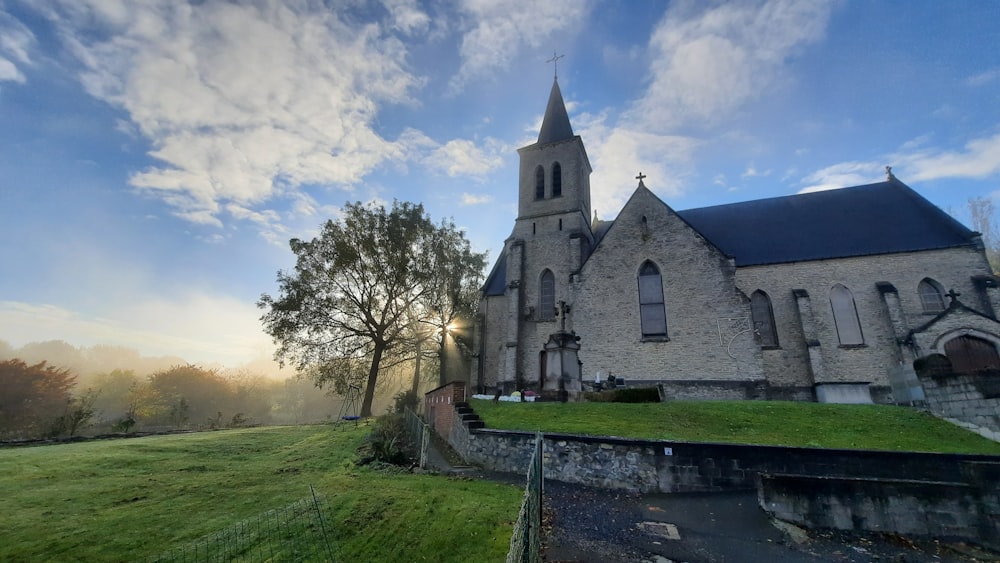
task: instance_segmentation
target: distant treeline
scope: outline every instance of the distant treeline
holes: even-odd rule
[[[68,368],[53,366],[46,362],[30,363],[16,358],[0,361],[0,441],[146,430],[235,427],[262,424],[290,424],[328,420],[338,417],[342,402],[339,397],[331,397],[308,381],[292,378],[277,380],[243,372],[224,375],[218,370],[187,364],[175,366],[142,376],[131,370],[116,369],[81,379]]]

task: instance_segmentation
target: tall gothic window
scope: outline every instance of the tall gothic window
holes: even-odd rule
[[[638,278],[638,286],[640,311],[642,337],[667,337],[667,328],[661,276],[660,272],[654,263],[647,260],[640,268]]]
[[[536,167],[535,174],[535,199],[544,199],[545,192],[544,185],[544,168],[540,165]]]
[[[1000,357],[994,344],[984,339],[969,335],[963,335],[948,341],[944,347],[947,356],[951,362],[953,371],[957,373],[972,373],[1000,369]]]
[[[945,310],[944,295],[942,287],[935,281],[929,278],[924,278],[918,285],[918,293],[924,313],[938,313]]]
[[[538,308],[539,306],[539,318],[544,319],[551,319],[555,317],[555,289],[554,274],[546,268],[541,275]]]
[[[778,340],[774,321],[772,305],[768,295],[761,290],[757,290],[751,296],[751,313],[754,330],[758,336],[761,346],[766,347],[778,347]]]
[[[844,346],[859,345],[864,344],[860,323],[853,295],[849,289],[839,284],[831,288],[830,299],[833,315],[840,344]]]
[[[553,164],[552,171],[552,197],[557,197],[561,196],[562,181],[561,174],[561,165],[557,162]]]

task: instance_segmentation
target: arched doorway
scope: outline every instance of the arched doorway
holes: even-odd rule
[[[951,362],[953,371],[957,373],[971,373],[987,371],[1000,371],[1000,356],[993,342],[971,335],[962,335],[947,342],[944,346],[945,354]]]

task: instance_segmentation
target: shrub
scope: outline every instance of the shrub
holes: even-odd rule
[[[585,399],[590,402],[638,403],[660,402],[659,394],[657,388],[653,387],[635,387],[610,390],[598,392],[588,392],[584,394]]]
[[[404,413],[406,408],[409,408],[415,412],[418,410],[420,400],[417,394],[411,391],[402,391],[394,396],[394,403],[393,412],[399,414]]]
[[[406,430],[404,418],[401,414],[392,413],[377,417],[371,431],[359,449],[359,458],[358,465],[366,465],[378,462],[399,465],[408,465],[413,462],[412,449]]]

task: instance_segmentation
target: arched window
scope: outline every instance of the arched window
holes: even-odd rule
[[[561,196],[562,181],[561,180],[561,165],[557,162],[553,164],[552,171],[552,197],[557,197]]]
[[[546,269],[542,273],[540,281],[540,289],[538,306],[539,308],[539,318],[544,319],[553,319],[555,316],[555,288],[554,275],[550,270]]]
[[[647,260],[640,268],[638,278],[638,286],[640,309],[641,329],[643,337],[667,337],[667,329],[661,277],[660,272],[654,263]]]
[[[944,345],[945,352],[952,365],[953,373],[973,373],[1000,369],[1000,357],[994,344],[987,340],[969,335],[963,335],[949,341]]]
[[[751,296],[751,313],[754,330],[758,336],[761,346],[766,347],[778,347],[778,343],[771,302],[768,295],[761,290],[757,290]]]
[[[918,293],[924,313],[938,313],[945,310],[944,294],[943,288],[935,281],[929,278],[924,278],[918,285]]]
[[[845,346],[858,345],[863,345],[864,341],[855,302],[851,291],[843,285],[837,284],[830,291],[830,301],[840,344]]]
[[[535,174],[535,199],[544,199],[545,194],[544,183],[544,168],[540,165],[536,167]]]

